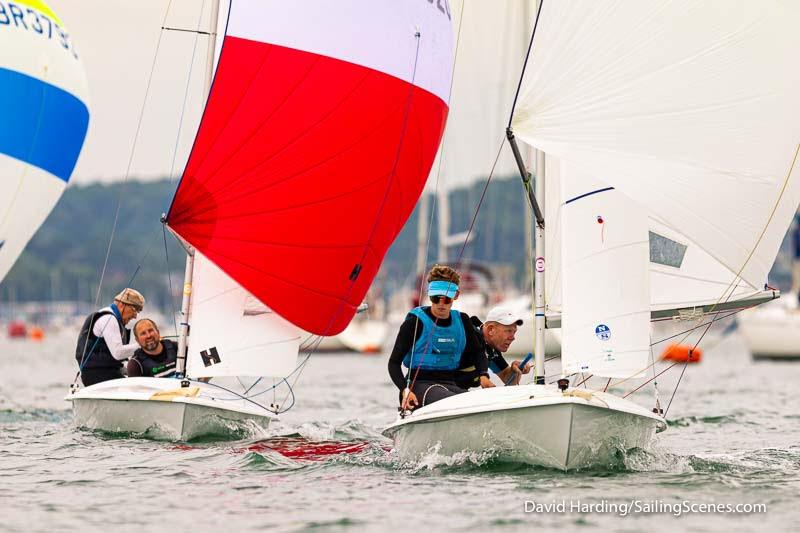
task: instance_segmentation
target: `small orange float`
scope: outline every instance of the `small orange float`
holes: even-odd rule
[[[30,329],[28,333],[30,339],[34,340],[39,341],[43,340],[44,336],[44,330],[40,327],[35,326]]]
[[[693,347],[692,345],[682,344],[671,344],[665,348],[661,355],[661,360],[668,361],[686,363],[686,362],[693,363],[701,362],[702,354],[702,349]]]

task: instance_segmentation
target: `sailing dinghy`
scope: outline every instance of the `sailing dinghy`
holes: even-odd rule
[[[214,386],[217,379],[274,377],[278,382],[295,371],[302,330],[327,337],[344,330],[363,300],[387,250],[410,215],[425,183],[444,129],[452,64],[452,33],[450,15],[445,3],[350,0],[342,2],[285,2],[274,0],[231,0],[225,20],[222,46],[204,113],[189,159],[165,222],[188,248],[178,366],[179,379],[136,378],[112,380],[70,393],[77,426],[120,432],[151,433],[183,441],[241,425],[267,427],[283,406],[263,406],[248,392],[237,393]]]
[[[792,52],[800,48],[800,5],[777,1],[738,5],[735,11],[720,3],[681,1],[640,1],[545,2],[541,5],[509,135],[524,181],[527,176],[515,137],[537,149],[535,194],[525,182],[537,219],[536,384],[479,390],[450,397],[398,418],[386,431],[401,456],[412,458],[428,453],[489,452],[495,458],[565,469],[607,465],[617,452],[647,447],[658,430],[666,427],[657,400],[654,412],[627,399],[597,390],[574,387],[583,374],[607,378],[612,390],[637,384],[651,372],[649,320],[673,316],[696,317],[754,305],[775,297],[763,285],[800,200],[800,177],[796,161],[800,144],[800,75]],[[546,325],[562,328],[562,391],[553,384],[543,384],[543,330]],[[551,270],[558,263],[560,313],[547,313],[543,294],[545,266]],[[559,191],[555,217],[543,216],[537,201],[545,198],[545,183]],[[560,227],[560,239],[546,244],[559,255],[545,257],[544,218],[549,228]],[[652,274],[649,264],[653,255],[663,260],[659,274]],[[655,239],[650,235],[653,220],[662,228]]]

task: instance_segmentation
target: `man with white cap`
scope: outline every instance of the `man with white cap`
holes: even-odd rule
[[[428,296],[432,305],[413,308],[401,326],[388,363],[389,376],[401,392],[401,407],[403,411],[421,407],[449,396],[467,391],[455,383],[460,374],[458,369],[464,366],[473,366],[480,382],[486,386],[494,386],[489,379],[486,358],[482,355],[480,343],[468,315],[452,309],[453,302],[459,295],[458,286],[460,278],[457,272],[449,266],[435,265],[428,274]],[[402,366],[408,367],[408,373],[404,374]]]
[[[116,295],[112,304],[89,315],[84,322],[79,336],[75,354],[83,384],[87,386],[106,381],[123,377],[122,371],[123,361],[132,356],[140,345],[130,340],[130,331],[125,325],[132,321],[144,307],[145,300],[141,293],[128,287]]]
[[[531,367],[530,363],[523,369],[519,369],[520,361],[514,361],[509,365],[502,354],[507,351],[514,340],[517,328],[523,324],[523,315],[505,306],[496,306],[487,313],[486,319],[483,323],[476,317],[471,317],[471,321],[478,333],[479,339],[489,367],[500,379],[504,383],[511,385],[517,385],[521,378],[522,374],[530,372]],[[479,386],[480,375],[476,371],[475,367],[466,367],[459,370],[464,374],[457,380],[457,384],[464,388]]]

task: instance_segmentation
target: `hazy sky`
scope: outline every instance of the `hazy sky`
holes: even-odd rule
[[[153,179],[181,172],[192,143],[201,112],[207,43],[207,37],[189,33],[160,30],[166,16],[166,26],[207,30],[211,0],[46,0],[64,23],[84,64],[89,84],[91,120],[87,139],[70,183],[121,180],[126,174],[148,82],[152,69],[152,81],[131,165],[130,178]],[[454,24],[463,23],[457,59],[448,130],[444,140],[445,154],[440,183],[456,185],[470,182],[488,173],[503,134],[529,35],[530,1],[523,0],[468,1],[463,11],[461,1],[450,1]],[[513,166],[510,152],[505,152],[498,173],[511,174]],[[178,131],[185,95],[187,104],[182,129]]]
[[[166,26],[196,29],[204,6],[203,30],[208,28],[207,16],[209,1],[197,0],[47,0],[48,4],[61,19],[69,32],[86,71],[90,96],[90,124],[87,138],[70,183],[121,180],[125,175],[134,145],[134,139],[145,96],[148,79],[153,71],[152,81],[131,166],[130,177],[152,179],[168,176],[172,167],[179,174],[188,155],[200,115],[207,36],[196,38],[195,34],[161,30],[169,6]],[[179,139],[178,130],[195,41],[197,48],[191,82],[188,86],[186,117]],[[173,165],[176,142],[178,146],[177,156]]]

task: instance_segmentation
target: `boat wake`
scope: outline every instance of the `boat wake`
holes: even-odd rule
[[[69,410],[35,409],[23,409],[15,408],[13,409],[0,409],[0,424],[12,424],[24,422],[50,422],[57,423],[66,420],[71,416]]]
[[[699,424],[717,424],[736,423],[740,422],[740,416],[734,413],[734,414],[711,416],[688,416],[672,419],[667,421],[668,427],[686,427]]]

